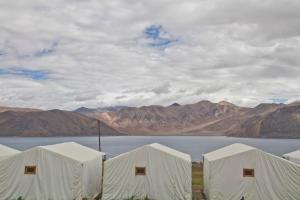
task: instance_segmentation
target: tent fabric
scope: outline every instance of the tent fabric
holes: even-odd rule
[[[36,147],[10,157],[4,160],[0,161],[0,199],[15,199],[21,196],[27,200],[64,200],[88,198],[92,198],[96,196],[101,192],[102,172],[102,159],[104,154],[75,143],[64,143],[62,144]],[[36,166],[36,174],[25,174],[25,166]],[[87,158],[83,158],[85,154]]]
[[[224,158],[235,155],[241,153],[242,153],[255,149],[254,147],[249,146],[237,143],[217,150],[209,153],[205,154],[205,158],[210,161],[218,160]]]
[[[299,150],[289,153],[283,155],[283,159],[284,158],[291,161],[292,162],[296,163],[300,165],[300,148]]]
[[[104,164],[104,172],[103,193],[102,200],[123,200],[130,197],[143,198],[147,196],[151,199],[160,200],[192,200],[192,183],[191,174],[192,164],[190,155],[188,155],[165,146],[155,143],[156,144],[146,145],[108,160]],[[136,167],[145,167],[145,175],[136,175],[135,173]]]
[[[166,146],[162,145],[158,143],[152,143],[154,144],[150,144],[149,146],[156,149],[169,154],[185,160],[189,162],[191,162],[191,156],[187,154],[173,149]]]
[[[234,144],[204,155],[204,193],[209,200],[239,200],[243,199],[248,200],[296,200],[300,199],[300,166],[281,158],[262,151],[258,149],[241,144]],[[254,177],[245,177],[243,174],[244,169],[254,169]]]
[[[48,150],[70,158],[75,160],[79,162],[85,162],[91,160],[95,159],[94,158],[99,156],[99,152],[95,150],[78,144],[74,142],[70,142],[66,143],[62,143],[53,145],[43,146],[40,147]],[[76,151],[74,150],[78,148],[80,149]]]
[[[0,145],[0,160],[2,160],[6,158],[15,154],[19,153],[20,151],[17,150],[6,146],[1,144]]]

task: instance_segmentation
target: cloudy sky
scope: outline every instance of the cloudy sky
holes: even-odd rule
[[[147,1],[133,0],[53,0],[49,1],[26,0],[22,1],[0,1],[0,106],[36,107],[46,109],[58,108],[63,109],[74,109],[82,106],[93,107],[120,105],[137,106],[155,104],[167,105],[174,102],[183,103],[191,103],[206,99],[216,102],[225,100],[244,106],[254,106],[262,102],[288,103],[300,99],[300,0],[186,0],[151,0]]]

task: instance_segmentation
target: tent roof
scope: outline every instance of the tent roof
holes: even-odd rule
[[[299,158],[300,160],[300,149],[295,151],[282,155],[284,156],[282,157],[286,157]]]
[[[155,143],[151,144],[146,146],[148,146],[164,152],[171,155],[175,156],[188,161],[191,161],[191,156],[187,154],[176,150],[166,146],[162,145],[158,143]]]
[[[119,155],[115,157],[110,159],[111,160],[118,159],[118,158],[123,156],[128,155],[132,152],[135,152],[140,150],[144,148],[151,148],[176,157],[184,160],[190,162],[191,160],[191,156],[182,152],[176,150],[163,145],[156,143],[152,143],[154,144],[150,144],[142,146],[130,151]]]
[[[230,145],[219,149],[209,153],[205,154],[204,155],[205,158],[210,161],[218,160],[224,158],[228,157],[242,153],[256,149],[255,148],[244,144],[236,143],[234,144]]]
[[[65,142],[67,143],[63,143],[52,145],[44,146],[40,146],[40,148],[45,149],[70,158],[77,161],[82,162],[83,162],[94,159],[100,155],[101,156],[105,155],[105,153],[96,151],[96,150],[89,148],[74,142]]]
[[[0,144],[0,157],[8,156],[14,154],[21,152],[17,150]]]

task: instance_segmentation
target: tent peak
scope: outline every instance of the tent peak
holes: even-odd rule
[[[228,157],[234,155],[242,153],[256,149],[257,148],[240,143],[235,143],[233,144],[232,144],[208,153],[203,155],[205,158],[211,161],[217,160]]]
[[[1,158],[3,159],[7,157],[8,156],[14,155],[15,154],[20,153],[20,151],[12,148],[5,145],[0,144],[0,160]]]
[[[191,160],[191,156],[185,153],[178,151],[174,149],[158,143],[151,143],[153,144],[149,144],[148,146],[153,148],[164,152],[180,158],[185,160],[189,161]]]
[[[40,146],[40,148],[48,150],[70,158],[76,160],[80,162],[84,162],[95,158],[96,157],[100,156],[99,155],[103,157],[106,154],[79,144],[75,142],[63,142],[65,143],[53,144],[55,145]]]
[[[283,154],[286,155],[298,157],[300,158],[300,149],[289,153]]]
[[[148,144],[144,145],[132,150],[125,153],[123,153],[113,158],[109,159],[110,160],[119,159],[117,158],[122,157],[131,154],[133,152],[139,151],[146,148],[150,148],[167,154],[184,160],[189,162],[191,161],[191,157],[190,155],[176,150],[158,143],[151,143],[153,144]]]

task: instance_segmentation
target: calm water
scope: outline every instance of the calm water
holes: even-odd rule
[[[140,146],[156,142],[163,144],[183,152],[185,152],[191,155],[193,160],[202,160],[202,154],[212,151],[230,144],[237,143],[237,142],[247,144],[259,148],[263,150],[280,156],[285,153],[300,149],[300,139],[264,139],[242,138],[220,137],[198,136],[117,136],[113,137],[102,137],[101,140],[102,151],[107,153],[109,158],[128,151]],[[25,150],[32,147],[40,145],[46,145],[64,142],[73,141],[98,150],[98,137],[20,137],[0,137],[0,143],[20,150]]]

